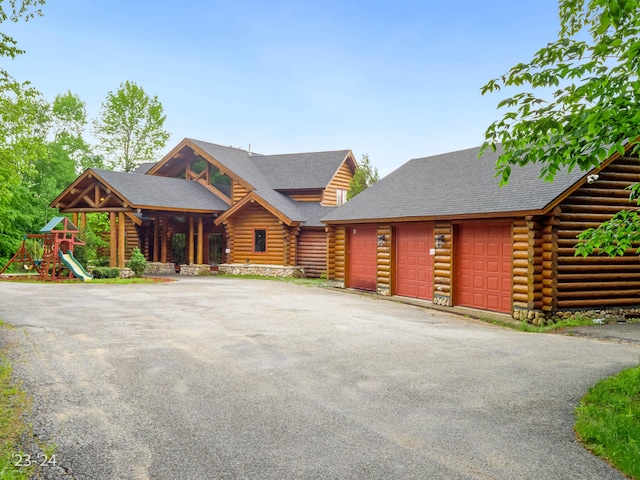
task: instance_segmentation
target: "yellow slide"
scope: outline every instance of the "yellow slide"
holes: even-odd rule
[[[91,281],[93,278],[82,266],[73,255],[70,251],[66,253],[59,251],[59,256],[61,260],[67,268],[69,268],[76,278],[82,279],[84,282]]]

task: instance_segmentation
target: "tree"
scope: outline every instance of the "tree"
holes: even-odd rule
[[[379,180],[378,168],[371,165],[368,153],[362,156],[362,161],[358,164],[351,180],[349,189],[347,193],[347,199],[349,200]]]
[[[26,228],[31,226],[34,218],[34,210],[31,205],[28,179],[35,175],[37,161],[46,155],[46,140],[49,118],[49,107],[36,90],[13,80],[0,83],[0,260],[5,259],[12,254]]]
[[[45,4],[45,0],[9,0],[6,6],[2,5],[3,2],[0,0],[0,24],[8,20],[13,22],[17,22],[22,18],[27,21],[37,15],[41,16],[42,13],[39,7]],[[0,32],[0,57],[6,57],[15,58],[16,56],[24,53],[24,51],[18,48],[16,40],[12,37]],[[0,68],[0,77],[4,80],[8,79],[8,74],[5,69]]]
[[[640,129],[640,80],[638,75],[640,64],[640,0],[559,0],[560,28],[557,39],[538,51],[529,63],[520,63],[500,77],[490,81],[482,89],[483,94],[507,87],[529,88],[497,104],[508,109],[504,116],[489,127],[480,153],[501,143],[504,149],[497,162],[497,171],[502,183],[507,183],[513,166],[534,163],[541,164],[541,178],[552,182],[558,170],[579,168],[588,171],[616,153],[623,155],[638,152]],[[634,239],[627,234],[635,231],[635,241],[639,240],[640,220],[636,212],[621,212],[597,229],[589,229],[581,234],[577,254],[587,255],[597,250],[612,255],[621,255]],[[640,183],[630,186],[630,201],[640,201]]]
[[[99,117],[94,123],[94,131],[100,147],[110,165],[115,169],[131,173],[139,164],[153,160],[159,151],[165,146],[170,135],[163,127],[166,117],[163,112],[163,108],[157,97],[149,97],[142,88],[131,82],[125,81],[115,93],[109,92],[101,110]]]

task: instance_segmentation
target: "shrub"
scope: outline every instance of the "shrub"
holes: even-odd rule
[[[95,267],[92,272],[95,279],[99,279],[114,278],[119,278],[120,272],[118,268],[110,267]]]
[[[127,267],[134,271],[135,277],[140,278],[145,270],[147,262],[144,256],[141,252],[139,248],[133,248],[133,253],[131,258],[127,264]]]

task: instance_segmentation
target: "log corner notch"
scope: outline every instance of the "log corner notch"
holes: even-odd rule
[[[513,246],[513,280],[512,285],[513,317],[520,320],[527,321],[545,317],[545,311],[553,310],[554,304],[556,283],[555,276],[555,245],[553,233],[553,217],[538,217],[528,216],[522,219],[515,219],[512,232]]]

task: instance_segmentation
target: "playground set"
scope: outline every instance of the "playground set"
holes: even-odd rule
[[[74,246],[85,244],[78,238],[79,230],[67,217],[55,217],[42,228],[38,234],[30,234],[24,235],[21,247],[18,251],[0,271],[0,275],[13,263],[22,263],[25,269],[30,270],[35,269],[38,273],[38,279],[42,281],[51,281],[63,279],[63,268],[69,269],[66,278],[78,278],[86,282],[94,279],[83,267],[73,255]],[[26,244],[27,239],[42,239],[42,259],[33,259],[28,251]]]

